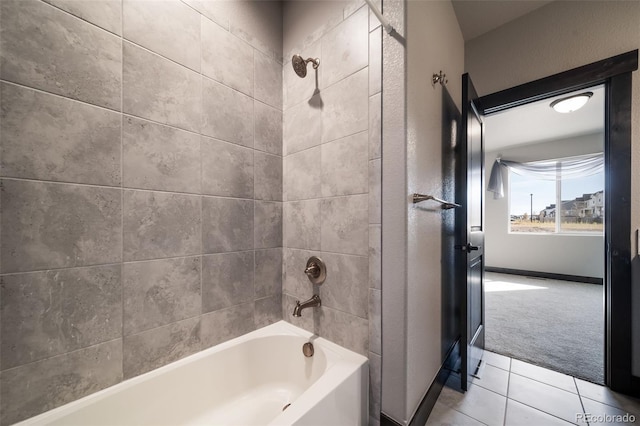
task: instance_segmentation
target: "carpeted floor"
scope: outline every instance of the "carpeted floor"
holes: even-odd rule
[[[569,282],[486,272],[485,277],[485,346],[488,350],[601,384],[604,380],[604,342],[603,287],[599,285]]]

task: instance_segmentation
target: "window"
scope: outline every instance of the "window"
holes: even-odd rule
[[[538,177],[530,174],[519,174],[513,168],[509,168],[509,211],[510,215],[509,228],[510,232],[525,233],[603,233],[604,227],[604,172],[601,170],[594,174],[580,175],[562,172],[563,159],[554,160],[558,166],[555,175]]]

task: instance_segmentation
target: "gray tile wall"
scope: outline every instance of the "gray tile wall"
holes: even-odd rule
[[[223,2],[164,0],[2,0],[0,14],[0,113],[1,153],[0,232],[0,425],[7,425],[63,404],[282,318],[282,229],[283,225],[282,94],[282,6],[280,2]]]
[[[297,46],[284,55],[283,80],[284,205],[283,209],[284,273],[282,301],[284,319],[368,357],[370,361],[370,425],[378,425],[380,409],[381,339],[381,204],[381,60],[382,28],[361,1],[343,3],[342,19],[333,20],[320,28],[309,28],[303,43],[288,39],[287,21],[284,30],[284,46]],[[326,262],[328,271],[326,283],[318,287],[312,286],[303,272],[307,257],[317,255]],[[293,73],[289,60],[294,52],[306,57],[319,57],[321,62],[317,74],[309,65],[307,77],[303,80]],[[323,307],[303,311],[301,319],[292,317],[295,300],[307,300],[315,292],[321,296]]]

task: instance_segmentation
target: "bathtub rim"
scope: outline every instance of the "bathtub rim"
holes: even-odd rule
[[[295,400],[299,404],[293,404],[285,411],[276,416],[268,425],[285,424],[292,424],[306,413],[312,403],[319,402],[333,391],[338,385],[344,382],[361,368],[366,368],[366,375],[368,379],[368,358],[349,349],[343,347],[313,333],[296,326],[284,320],[280,320],[269,325],[210,347],[137,376],[130,378],[88,395],[14,424],[14,426],[28,426],[45,425],[49,422],[59,420],[71,412],[81,409],[98,402],[116,392],[127,389],[188,364],[192,363],[243,343],[254,339],[275,336],[288,336],[301,337],[307,340],[313,338],[312,342],[325,352],[327,360],[326,371],[307,390]],[[368,397],[368,389],[364,395]]]

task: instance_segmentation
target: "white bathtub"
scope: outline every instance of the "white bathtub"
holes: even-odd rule
[[[366,358],[321,338],[312,339],[316,353],[309,359],[302,354],[302,345],[312,338],[312,334],[288,323],[281,321],[211,348],[19,423],[19,425],[109,426],[212,425],[365,425],[368,420],[368,363]]]

